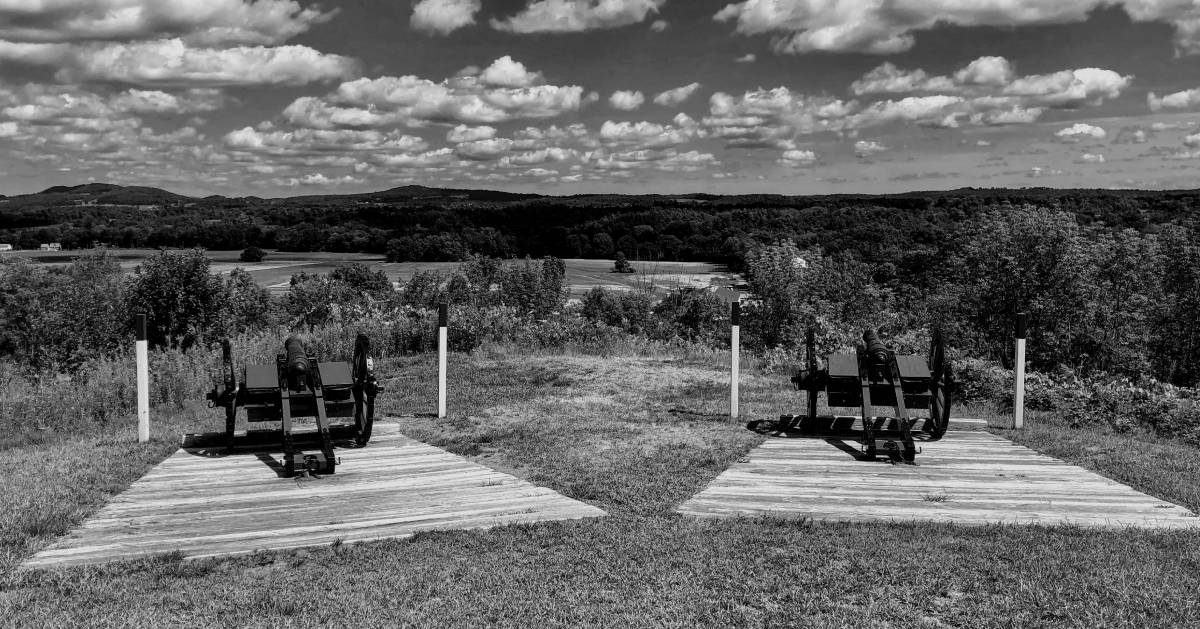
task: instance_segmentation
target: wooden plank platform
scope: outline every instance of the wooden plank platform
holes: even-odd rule
[[[983,431],[949,431],[941,441],[917,443],[922,449],[915,466],[856,460],[850,452],[838,447],[839,439],[773,437],[749,455],[749,461],[738,463],[712,481],[707,488],[677,508],[679,513],[700,517],[726,517],[771,515],[829,521],[932,521],[971,524],[1000,523],[1039,524],[1068,524],[1102,527],[1200,528],[1200,519],[1184,508],[1148,496],[1116,482]],[[859,443],[847,440],[842,447],[855,449]]]
[[[404,436],[394,422],[376,423],[374,437],[365,449],[336,449],[341,461],[335,474],[316,478],[280,478],[265,455],[281,460],[281,451],[255,454],[213,454],[197,449],[177,451],[116,497],[73,532],[25,562],[24,566],[42,568],[122,560],[175,551],[194,558],[328,544],[339,539],[345,542],[407,537],[419,531],[480,528],[522,522],[606,516],[604,511]]]

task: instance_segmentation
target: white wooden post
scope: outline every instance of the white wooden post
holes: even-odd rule
[[[446,381],[447,369],[447,356],[448,342],[447,327],[448,311],[447,304],[441,303],[438,310],[438,343],[439,361],[438,384],[438,418],[445,418],[447,413],[447,385]]]
[[[150,436],[149,409],[148,348],[146,314],[136,314],[135,319],[136,336],[135,345],[137,396],[138,438],[139,443],[147,442]]]
[[[731,304],[731,386],[730,409],[730,417],[735,418],[739,417],[739,379],[740,357],[740,303],[734,300]]]
[[[1017,313],[1015,321],[1015,352],[1014,369],[1015,373],[1014,410],[1014,428],[1019,429],[1023,427],[1025,376],[1025,346],[1029,317],[1029,313]]]

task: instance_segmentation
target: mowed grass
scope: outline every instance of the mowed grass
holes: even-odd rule
[[[617,627],[773,626],[1004,627],[1182,627],[1200,624],[1200,534],[1192,532],[1102,531],[1073,527],[959,526],[919,524],[832,524],[764,519],[705,521],[679,517],[671,511],[763,440],[743,422],[800,410],[801,400],[782,375],[767,375],[745,366],[740,422],[728,419],[726,356],[704,355],[603,357],[528,353],[498,348],[451,358],[450,417],[437,420],[434,357],[422,356],[386,362],[387,389],[380,410],[400,417],[404,433],[603,508],[611,515],[601,519],[419,534],[409,539],[192,561],[171,557],[57,571],[16,571],[16,563],[64,531],[172,449],[180,431],[220,424],[217,412],[196,407],[155,425],[155,441],[142,447],[132,443],[132,431],[86,436],[5,453],[22,470],[0,482],[0,530],[3,541],[0,611],[12,626],[160,626],[181,624],[238,627],[390,626]],[[1196,450],[1142,437],[1070,429],[1047,421],[1031,422],[1029,429],[1010,436],[1117,478],[1194,510],[1200,470],[1181,461],[1195,458]]]

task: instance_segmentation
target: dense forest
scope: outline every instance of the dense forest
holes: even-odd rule
[[[930,254],[946,244],[955,227],[989,210],[1032,204],[1048,210],[1073,213],[1081,225],[1097,224],[1152,233],[1164,224],[1190,219],[1200,205],[1200,191],[994,190],[977,189],[881,196],[851,195],[802,197],[771,195],[716,196],[606,195],[551,197],[482,191],[446,190],[410,186],[377,193],[272,199],[180,196],[158,189],[91,184],[51,188],[38,194],[0,198],[0,242],[27,249],[55,241],[70,250],[100,244],[117,247],[199,247],[230,251],[251,246],[289,251],[367,252],[385,254],[393,261],[454,261],[473,255],[507,257],[612,258],[618,250],[633,260],[682,260],[722,262],[739,266],[745,254],[757,245],[790,239],[802,248],[818,246],[827,253],[850,252],[870,263],[930,264]]]

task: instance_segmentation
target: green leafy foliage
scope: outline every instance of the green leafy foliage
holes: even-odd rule
[[[189,344],[200,339],[210,339],[223,334],[228,297],[225,286],[220,277],[209,273],[210,263],[202,248],[179,251],[163,250],[145,260],[128,279],[126,289],[128,312],[147,314],[148,338],[151,344],[176,346],[182,343]]]
[[[260,262],[266,257],[266,252],[262,249],[256,246],[250,246],[243,250],[239,256],[239,260],[243,262],[248,262],[255,263]]]
[[[817,333],[819,351],[826,352],[853,343],[864,328],[894,324],[897,318],[891,289],[874,282],[870,266],[846,255],[825,256],[816,250],[801,250],[791,240],[756,248],[746,254],[746,276],[752,298],[746,305],[744,326],[750,347],[762,350],[779,347],[802,348],[808,330],[812,329]]]
[[[619,273],[635,273],[636,271],[623,252],[618,251],[615,256],[613,268],[612,272]]]
[[[131,324],[124,308],[122,274],[119,263],[103,249],[82,254],[64,268],[47,268],[20,258],[0,262],[0,354],[9,355],[36,368],[64,367],[73,368],[90,358],[114,350],[119,344],[123,333]]]

